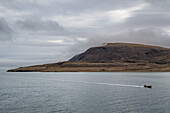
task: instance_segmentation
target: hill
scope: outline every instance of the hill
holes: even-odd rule
[[[68,61],[50,64],[38,65],[34,66],[22,67],[16,69],[8,70],[8,72],[78,72],[82,71],[87,72],[98,72],[102,71],[111,72],[117,71],[130,72],[132,71],[137,72],[135,71],[142,72],[153,72],[170,71],[170,49],[156,46],[144,45],[140,44],[126,43],[109,43],[103,46],[89,48],[88,50],[82,53],[75,56]]]

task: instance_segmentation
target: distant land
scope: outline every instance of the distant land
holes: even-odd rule
[[[127,43],[109,43],[103,46],[95,47],[90,48],[84,52],[75,56],[69,60],[67,61],[49,64],[37,65],[24,67],[20,67],[16,69],[11,69],[7,71],[10,72],[170,72],[170,49],[156,46],[145,45],[141,44]]]

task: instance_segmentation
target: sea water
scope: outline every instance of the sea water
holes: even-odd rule
[[[38,72],[19,72],[21,73],[15,72],[8,73],[6,72],[0,72],[0,113],[59,113],[170,113],[170,73],[157,73],[123,72],[50,72],[46,73]],[[152,85],[152,89],[144,88],[143,85]]]

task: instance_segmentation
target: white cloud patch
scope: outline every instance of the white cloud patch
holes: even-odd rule
[[[50,41],[46,41],[52,43],[63,44],[64,42],[64,40],[48,40]]]
[[[123,9],[121,9],[110,11],[105,12],[103,16],[104,17],[108,18],[111,22],[121,22],[126,20],[127,18],[132,17],[134,12],[140,10],[141,10],[147,7],[148,6],[150,5],[146,3],[142,3],[144,4],[141,4],[137,6],[133,6],[129,8]]]
[[[83,42],[88,40],[86,38],[78,37],[80,38],[75,38],[79,41],[83,41]]]
[[[96,28],[102,24],[106,25],[109,24],[123,22],[128,18],[132,16],[135,11],[141,10],[150,5],[146,3],[144,3],[137,6],[133,6],[128,8],[123,9],[109,10],[110,11],[97,12],[85,13],[77,15],[61,15],[49,17],[48,19],[59,22],[60,23],[64,26],[66,27],[77,28],[96,27]]]
[[[170,27],[165,27],[167,28],[163,28],[164,33],[170,35]]]

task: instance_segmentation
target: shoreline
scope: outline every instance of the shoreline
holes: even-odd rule
[[[6,71],[8,72],[170,72],[170,64],[164,64],[146,63],[122,63],[118,62],[114,63],[98,63],[80,62],[62,62],[58,63],[50,64],[39,65],[23,67],[20,67],[16,69],[12,69]]]

